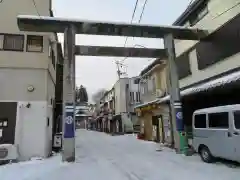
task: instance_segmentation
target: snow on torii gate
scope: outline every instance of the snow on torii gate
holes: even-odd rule
[[[75,119],[75,111],[69,111],[67,107],[70,104],[74,104],[75,82],[75,55],[94,56],[106,56],[139,57],[162,58],[168,58],[169,74],[169,78],[171,90],[170,91],[172,115],[173,128],[179,132],[179,136],[184,131],[182,115],[182,108],[180,98],[180,94],[177,70],[175,62],[176,56],[175,54],[174,39],[191,40],[200,40],[206,37],[211,33],[207,30],[202,30],[194,28],[189,28],[173,26],[164,26],[132,24],[111,22],[92,21],[77,19],[60,18],[40,16],[20,15],[17,18],[19,29],[23,31],[48,32],[64,33],[64,68],[63,103],[63,111],[64,109],[63,118],[64,122],[63,139],[63,161],[67,161],[70,162],[75,161]],[[99,35],[110,36],[123,36],[147,38],[163,38],[165,49],[132,48],[122,47],[81,46],[75,44],[75,34]],[[178,150],[182,150],[184,147],[179,143],[179,137],[174,139]]]

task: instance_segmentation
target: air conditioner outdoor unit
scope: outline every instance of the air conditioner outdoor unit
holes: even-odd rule
[[[162,97],[164,95],[164,91],[161,89],[157,89],[156,92],[156,97]]]
[[[1,161],[16,160],[18,158],[17,147],[12,144],[1,144],[0,147],[0,163]]]

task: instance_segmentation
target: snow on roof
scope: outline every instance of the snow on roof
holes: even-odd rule
[[[138,108],[143,107],[150,104],[155,103],[156,103],[160,100],[158,99],[155,100],[147,102],[144,103],[136,106],[133,108]]]
[[[222,86],[226,84],[231,84],[229,83],[235,82],[239,80],[240,80],[240,71],[238,71],[233,73],[232,73],[223,77],[219,78],[216,79],[199,85],[189,88],[186,89],[180,92],[181,96],[184,96],[200,92],[212,89],[216,87],[218,87]],[[170,95],[167,95],[166,97],[160,98],[158,102],[161,103],[165,102],[170,100]]]
[[[112,24],[114,23],[115,25],[124,26],[128,25],[140,27],[144,27],[163,28],[169,28],[177,30],[197,30],[197,28],[193,27],[186,27],[188,28],[181,26],[161,25],[161,26],[154,24],[149,24],[129,23],[119,21],[115,21],[105,22],[98,20],[88,20],[79,18],[75,18],[57,17],[42,16],[34,15],[19,15],[18,14],[17,19],[21,19],[38,20],[46,20],[53,21],[68,22],[83,23],[87,25],[89,24],[93,24],[97,23],[102,24]]]
[[[235,104],[233,105],[228,105],[222,106],[212,107],[201,109],[196,110],[194,113],[194,114],[207,113],[205,112],[209,113],[220,112],[235,111],[237,110],[238,112],[240,109],[240,104]]]

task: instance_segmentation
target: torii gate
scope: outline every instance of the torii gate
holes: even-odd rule
[[[68,105],[74,105],[75,87],[75,55],[94,56],[140,57],[161,58],[168,58],[169,75],[170,93],[170,97],[173,128],[178,132],[178,137],[174,136],[177,150],[182,150],[185,148],[183,143],[179,139],[184,130],[182,115],[182,110],[177,69],[175,62],[176,57],[175,52],[174,39],[189,40],[201,40],[208,36],[211,32],[207,30],[203,30],[194,28],[189,28],[174,26],[161,26],[120,23],[112,22],[92,21],[76,19],[58,18],[41,16],[19,15],[17,18],[19,29],[23,31],[48,32],[64,33],[64,66],[63,99],[63,119],[64,123],[63,138],[63,161],[71,162],[75,161],[75,113],[75,109],[69,111]],[[148,38],[164,38],[164,49],[131,48],[123,47],[112,47],[90,46],[83,46],[75,45],[75,34],[101,35],[110,36],[124,36]]]

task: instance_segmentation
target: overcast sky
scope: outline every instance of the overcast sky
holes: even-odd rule
[[[53,0],[53,5],[54,15],[58,17],[64,17],[94,20],[130,22],[136,0]],[[102,57],[78,57],[76,59],[76,81],[77,85],[84,85],[88,90],[90,100],[92,94],[101,88],[110,89],[117,79],[115,60],[121,60],[124,58]],[[186,8],[189,4],[191,0],[148,0],[141,23],[146,24],[171,25],[176,19]],[[92,45],[124,46],[125,37],[114,37],[92,36],[87,36],[79,35],[76,40],[77,44]],[[152,62],[152,59],[129,58],[125,62],[126,67],[122,69],[127,72],[129,77],[139,75],[142,69]],[[155,39],[150,39],[128,38],[127,46],[133,46],[137,43],[146,47],[161,48],[162,46],[162,41]],[[145,0],[139,0],[138,6],[135,15],[134,22],[137,23],[141,13],[143,4]],[[59,40],[62,40],[61,36]]]

